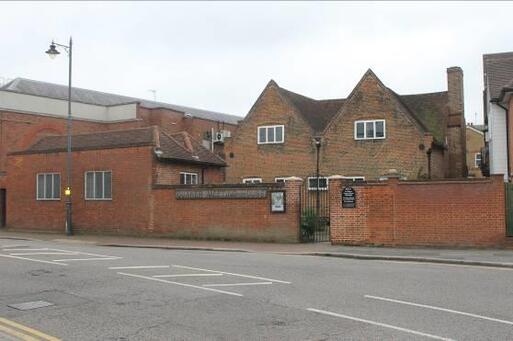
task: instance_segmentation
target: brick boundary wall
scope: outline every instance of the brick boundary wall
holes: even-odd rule
[[[181,238],[234,240],[284,242],[299,242],[299,218],[300,214],[299,197],[302,180],[289,180],[284,184],[266,184],[255,186],[266,188],[268,193],[265,198],[257,199],[209,199],[177,200],[175,195],[178,188],[187,188],[183,186],[155,186],[152,191],[150,221],[148,228],[148,234]],[[270,200],[270,193],[274,190],[285,190],[286,202],[286,209],[284,213],[271,213]],[[188,188],[197,188],[220,189],[226,188],[246,189],[254,186],[234,185],[219,185],[192,186]]]
[[[332,244],[402,246],[450,246],[495,247],[504,245],[507,239],[505,235],[505,198],[503,176],[495,175],[490,178],[479,180],[417,181],[400,181],[394,178],[384,182],[351,184],[335,176],[330,179],[330,210],[331,240]],[[342,208],[341,191],[347,184],[356,190],[356,208]]]

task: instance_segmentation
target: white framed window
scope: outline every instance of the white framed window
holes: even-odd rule
[[[262,179],[260,178],[252,177],[254,178],[244,178],[242,181],[243,184],[251,184],[262,183]]]
[[[60,200],[61,184],[60,173],[38,173],[36,177],[36,200]]]
[[[385,120],[364,120],[360,121],[354,121],[354,139],[357,140],[384,139],[385,139],[386,135],[386,125]]]
[[[276,177],[275,180],[276,183],[280,183],[283,182],[283,183],[285,182],[287,177]]]
[[[190,184],[194,185],[198,184],[198,173],[182,172],[180,172],[180,184]]]
[[[85,200],[112,200],[112,171],[86,171],[85,174]]]
[[[482,158],[481,153],[476,153],[475,156],[475,166],[476,168],[480,168],[481,166]]]
[[[328,178],[326,177],[319,177],[318,180],[319,180],[317,184],[317,177],[308,177],[308,188],[310,191],[317,190],[317,186],[319,186],[319,190],[327,190],[328,188]]]
[[[365,177],[361,176],[345,176],[341,177],[344,179],[348,179],[353,181],[354,182],[365,181]]]
[[[284,129],[284,125],[274,125],[270,126],[258,126],[257,143],[260,144],[275,144],[284,143],[284,136],[285,134]]]

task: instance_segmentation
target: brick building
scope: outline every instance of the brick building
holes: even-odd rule
[[[485,145],[484,135],[484,131],[485,127],[483,125],[479,125],[467,124],[466,129],[466,137],[467,159],[467,168],[469,177],[484,177],[481,170],[482,160],[482,151]]]
[[[170,134],[185,132],[195,141],[223,156],[223,139],[234,130],[240,117],[199,109],[83,89],[72,88],[72,111],[73,119],[72,134],[79,134],[154,126],[158,126],[162,132]],[[0,87],[0,226],[5,225],[6,198],[10,194],[5,190],[8,186],[10,175],[7,171],[7,153],[16,151],[25,150],[45,136],[66,134],[67,100],[67,86],[18,78]]]
[[[383,84],[371,70],[367,71],[348,97],[344,99],[316,100],[289,91],[270,81],[245,118],[240,123],[234,135],[226,144],[227,182],[274,182],[288,176],[313,177],[316,173],[316,137],[320,142],[320,175],[325,176],[340,174],[353,178],[362,178],[366,180],[378,179],[390,169],[395,169],[407,179],[429,178],[462,177],[466,175],[465,154],[465,126],[463,96],[463,71],[458,67],[452,67],[447,70],[448,91],[411,95],[399,95]]]

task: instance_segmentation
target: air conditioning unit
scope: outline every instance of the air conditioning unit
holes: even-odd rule
[[[214,143],[223,143],[226,137],[231,137],[231,132],[226,130],[222,130],[214,133],[213,140]]]

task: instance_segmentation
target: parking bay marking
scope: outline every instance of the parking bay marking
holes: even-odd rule
[[[209,288],[188,284],[171,281],[165,280],[163,279],[146,276],[140,275],[121,272],[117,272],[117,274],[138,278],[139,278],[156,281],[164,283],[193,288],[209,291],[225,294],[235,296],[241,297],[244,295],[238,293],[221,290]]]
[[[113,267],[109,267],[108,269],[113,270],[117,270],[134,269],[155,269],[164,268],[168,268],[171,266],[167,265],[154,265],[152,266],[125,266]]]
[[[85,258],[59,259],[53,260],[53,262],[59,262],[78,261],[93,261],[112,260],[118,260],[122,258],[120,257],[99,257],[95,258]]]
[[[223,276],[223,274],[219,273],[211,273],[203,274],[199,273],[201,274],[183,274],[165,275],[155,275],[151,277],[158,278],[166,278],[185,277],[202,277],[219,276]]]
[[[68,264],[50,261],[46,261],[42,260],[34,259],[23,257],[18,256],[6,255],[0,254],[0,257],[10,258],[17,259],[26,260],[36,262],[51,264],[56,265],[67,266]]]
[[[259,280],[273,282],[287,284],[291,284],[291,282],[261,277],[242,274],[232,273],[214,270],[205,269],[179,265],[171,265],[176,268],[180,268],[192,270],[209,272],[218,273],[234,276],[242,277],[246,278],[257,279]]]
[[[218,287],[237,286],[241,286],[260,285],[266,285],[273,284],[273,282],[254,282],[252,283],[229,283],[211,284],[205,284],[201,286],[206,287]]]
[[[485,316],[476,314],[470,313],[439,307],[429,305],[421,304],[405,301],[388,298],[376,296],[368,295],[364,295],[365,298],[367,298],[384,301],[401,304],[424,308],[441,311],[472,317],[491,321],[511,325],[513,325],[512,321],[503,320]]]
[[[308,308],[307,310],[313,312],[321,314],[355,321],[369,324],[386,328],[397,330],[403,332],[438,340],[451,341],[455,341],[452,339],[443,337],[413,330],[392,325],[379,322],[373,321],[351,316],[336,313],[312,308]]]

